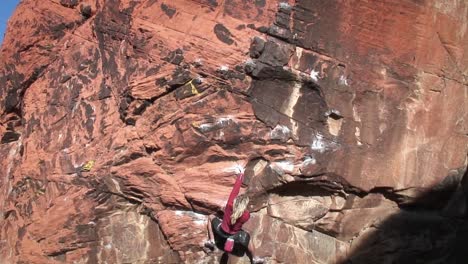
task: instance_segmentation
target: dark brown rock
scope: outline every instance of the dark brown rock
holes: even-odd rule
[[[60,0],[60,4],[66,7],[73,8],[77,6],[79,2],[78,0]]]

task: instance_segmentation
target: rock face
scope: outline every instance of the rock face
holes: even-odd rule
[[[0,213],[0,258],[3,263],[218,263],[221,253],[204,253],[208,216],[222,210],[239,165],[246,166],[246,191],[252,196],[252,217],[245,227],[250,233],[257,254],[272,263],[466,263],[465,246],[467,242],[468,190],[467,158],[468,146],[468,5],[465,0],[441,1],[412,1],[226,0],[105,0],[60,0],[42,1],[22,0],[10,22],[0,55]],[[230,263],[246,263],[246,259],[230,259]]]

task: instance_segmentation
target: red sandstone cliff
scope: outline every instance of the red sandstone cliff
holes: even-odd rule
[[[248,191],[253,195],[252,217],[247,226],[258,254],[267,258],[270,263],[415,263],[459,263],[465,259],[463,248],[468,239],[467,225],[468,177],[466,173],[468,146],[468,3],[463,0],[444,1],[418,0],[365,1],[273,0],[53,0],[41,1],[23,0],[10,20],[0,55],[0,212],[0,263],[217,263],[220,254],[203,252],[207,216],[220,210],[233,183],[236,164],[247,165]],[[82,168],[90,161],[96,162],[89,170]]]

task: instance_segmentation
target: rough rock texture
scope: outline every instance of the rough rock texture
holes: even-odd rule
[[[202,245],[206,238],[207,216],[221,210],[233,183],[237,165],[246,165],[247,191],[252,195],[252,218],[246,225],[258,254],[275,263],[467,263],[464,249],[468,239],[468,183],[467,164],[468,142],[468,7],[466,0],[434,1],[391,0],[387,1],[245,0],[52,0],[42,1],[22,0],[11,20],[0,54],[0,249],[1,263],[218,263],[221,253],[204,253]],[[231,263],[246,263],[246,259],[230,258]]]

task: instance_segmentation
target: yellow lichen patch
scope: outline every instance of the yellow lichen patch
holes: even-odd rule
[[[199,128],[201,123],[199,122],[193,122],[192,121],[191,126],[198,129]]]
[[[89,160],[91,161],[85,162],[87,163],[83,165],[81,169],[83,171],[90,171],[93,167],[95,163],[95,161],[93,160]]]
[[[186,84],[189,84],[191,87],[191,93],[194,95],[198,95],[199,93],[199,92],[196,88],[196,87],[193,83],[193,79]]]

